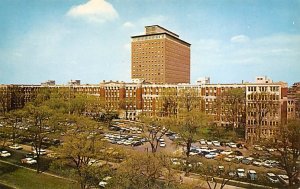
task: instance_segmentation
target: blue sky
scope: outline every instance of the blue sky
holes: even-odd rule
[[[289,85],[300,80],[300,0],[166,0],[46,0],[0,0],[0,83],[6,84],[13,83],[36,84],[51,79],[61,84],[66,83],[71,79],[81,79],[83,83],[98,83],[104,80],[117,80],[130,81],[130,36],[144,33],[144,26],[158,24],[180,35],[180,38],[192,44],[191,49],[191,82],[194,83],[199,77],[210,76],[213,83],[239,83],[243,81],[253,81],[256,75],[267,75],[275,81],[287,81]]]

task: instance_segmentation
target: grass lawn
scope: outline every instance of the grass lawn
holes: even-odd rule
[[[0,162],[0,183],[6,184],[6,185],[21,189],[76,189],[80,187],[77,183],[73,183],[70,181],[58,178],[43,174],[37,174],[36,172],[6,164]]]

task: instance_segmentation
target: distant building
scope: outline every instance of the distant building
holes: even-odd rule
[[[210,77],[201,77],[203,78],[199,78],[196,82],[198,84],[210,84]]]
[[[287,113],[287,119],[291,119],[300,118],[300,82],[298,82],[291,85],[293,86],[289,88],[288,93]]]
[[[46,86],[55,85],[55,80],[49,80],[40,84],[43,86]]]
[[[266,77],[268,76],[258,76],[260,77],[256,77],[255,83],[271,83],[274,82],[270,79]]]
[[[68,83],[68,85],[80,85],[81,81],[79,80],[70,80]]]
[[[164,84],[190,83],[190,44],[180,39],[178,35],[158,25],[154,25],[150,26],[145,26],[146,33],[143,35],[132,36],[131,49],[131,79],[141,79],[151,83]]]

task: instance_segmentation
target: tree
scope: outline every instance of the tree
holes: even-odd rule
[[[176,116],[177,114],[178,102],[177,93],[177,89],[175,88],[163,88],[163,90],[162,94],[159,99],[162,105],[161,115],[164,116],[170,117],[172,116]]]
[[[42,147],[42,143],[43,141],[48,135],[51,130],[51,129],[48,123],[51,118],[52,114],[53,116],[53,111],[46,106],[45,105],[41,106],[35,106],[34,104],[30,103],[25,106],[25,110],[27,115],[28,123],[29,127],[26,133],[27,133],[27,137],[31,139],[32,143],[33,150],[34,150],[37,156],[36,161],[37,159],[37,173],[41,172],[40,171],[40,159]]]
[[[300,172],[300,168],[298,163],[297,162],[299,158],[300,154],[300,141],[299,143],[300,135],[300,119],[296,119],[294,120],[289,120],[287,124],[279,126],[279,130],[276,134],[276,141],[271,140],[265,143],[267,144],[264,144],[268,147],[277,149],[276,152],[270,154],[274,157],[273,158],[278,160],[280,164],[281,167],[285,170],[287,175],[289,178],[289,186],[292,187],[296,185],[300,186],[299,179],[297,182],[297,177],[299,176]]]
[[[245,100],[246,102],[245,94],[245,90],[241,88],[233,88],[226,91],[222,92],[220,96],[217,97],[218,105],[219,105],[218,109],[224,109],[221,112],[225,114],[225,119],[233,129],[238,128],[245,117]]]
[[[167,182],[170,178],[173,182],[175,181],[173,176],[174,172],[170,171],[171,172],[167,171],[167,164],[171,161],[167,161],[165,156],[161,154],[155,155],[151,153],[144,154],[142,153],[134,153],[130,158],[119,167],[112,183],[111,188],[118,189],[137,189],[144,188],[142,189],[168,188],[172,188],[172,182]],[[166,179],[166,183],[163,182],[164,179]]]
[[[232,168],[232,164],[229,164],[225,166],[222,165],[219,160],[215,160],[218,162],[213,164],[212,164],[209,162],[207,162],[200,167],[200,171],[205,180],[207,184],[210,189],[217,189],[215,188],[223,189],[230,180],[231,178],[229,175],[230,172],[234,172],[236,171]]]
[[[171,120],[171,118],[165,118],[153,116],[140,115],[140,119],[143,123],[142,126],[143,124],[144,137],[148,139],[147,142],[150,144],[151,148],[151,152],[153,153],[157,152],[157,149],[159,145],[160,141],[163,137],[169,130],[171,126],[171,125],[174,121]]]
[[[189,169],[189,160],[192,144],[198,140],[203,136],[203,132],[207,126],[209,121],[209,117],[205,113],[201,111],[200,106],[201,108],[201,99],[197,91],[190,89],[180,91],[179,97],[179,107],[178,112],[179,114],[174,124],[173,125],[172,130],[180,135],[179,142],[185,146],[185,154],[187,159],[186,164],[186,172],[188,175]]]
[[[17,141],[16,140],[18,135],[21,134],[20,131],[20,126],[23,125],[23,120],[26,115],[26,112],[22,109],[18,109],[16,110],[12,110],[8,113],[7,117],[8,117],[7,121],[7,125],[10,126],[10,132],[9,132],[13,143],[14,145]]]
[[[74,115],[68,118],[72,124],[66,133],[64,140],[64,144],[58,147],[57,151],[61,159],[63,159],[65,164],[69,164],[74,166],[76,171],[76,176],[79,182],[82,189],[88,188],[90,185],[95,184],[95,178],[100,175],[100,176],[104,177],[103,172],[107,172],[109,170],[107,166],[97,165],[98,161],[106,154],[102,153],[105,148],[105,143],[101,140],[100,135],[96,132],[98,127],[98,123],[88,118]],[[99,177],[97,180],[99,183]]]

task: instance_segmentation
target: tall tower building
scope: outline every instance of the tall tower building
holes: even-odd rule
[[[145,26],[145,35],[132,36],[131,49],[131,79],[140,79],[144,80],[148,82],[161,84],[166,83],[172,84],[181,83],[190,83],[190,44],[180,39],[178,35],[158,25],[154,25],[150,26]]]

